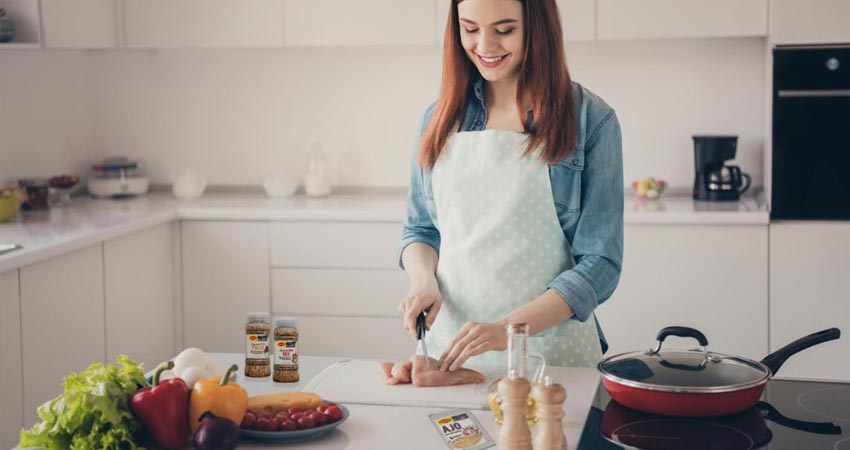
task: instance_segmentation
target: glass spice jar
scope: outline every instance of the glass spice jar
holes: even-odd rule
[[[275,319],[274,338],[274,371],[273,380],[277,382],[290,383],[299,381],[298,354],[297,349],[298,333],[296,319],[292,317],[278,317]]]
[[[245,376],[258,378],[271,376],[269,339],[271,330],[269,314],[264,312],[255,312],[246,314],[246,343]]]

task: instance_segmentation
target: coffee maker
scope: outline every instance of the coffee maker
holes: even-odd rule
[[[710,135],[698,135],[693,137],[694,142],[695,176],[693,192],[693,198],[697,200],[720,201],[737,201],[744,192],[750,187],[751,179],[750,175],[742,172],[738,166],[724,165],[725,161],[735,158],[738,136]]]

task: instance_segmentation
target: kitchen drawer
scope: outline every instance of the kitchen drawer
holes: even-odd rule
[[[290,314],[324,314],[393,317],[400,317],[397,307],[408,290],[408,279],[406,273],[398,269],[384,270],[320,269],[273,269],[271,274],[272,292],[272,308],[276,311],[284,311]]]
[[[299,351],[302,355],[317,356],[332,356],[356,358],[370,358],[396,361],[408,358],[414,354],[417,344],[415,338],[404,330],[401,318],[359,318],[328,316],[297,316],[299,335]]]
[[[402,230],[402,223],[356,222],[279,222],[270,224],[270,258],[272,267],[299,268],[377,268],[393,269],[398,267],[395,254],[400,241]]]

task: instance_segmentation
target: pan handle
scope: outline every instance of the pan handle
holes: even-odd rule
[[[785,427],[806,432],[824,435],[842,435],[842,428],[831,422],[810,422],[789,418],[783,415],[770,404],[762,401],[758,401],[755,406],[764,418]]]
[[[789,357],[812,346],[840,338],[840,330],[837,328],[830,328],[809,335],[796,340],[765,357],[761,362],[770,369],[771,375],[775,375],[776,373]]]

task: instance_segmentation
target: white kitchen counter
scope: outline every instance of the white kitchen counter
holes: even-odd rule
[[[0,243],[18,243],[24,248],[0,256],[0,273],[30,264],[94,244],[175,220],[229,220],[252,221],[301,220],[403,222],[405,214],[405,193],[400,192],[333,195],[322,199],[309,198],[302,195],[285,199],[273,199],[261,194],[236,194],[214,193],[192,201],[179,201],[169,193],[153,193],[139,198],[119,200],[97,200],[89,198],[76,198],[70,207],[34,212],[22,212],[5,224],[0,224]],[[763,196],[747,197],[738,202],[721,203],[697,202],[686,196],[672,196],[656,201],[646,201],[628,194],[626,198],[624,218],[626,224],[745,224],[766,225],[769,221],[769,214]]]
[[[306,449],[337,450],[341,449],[364,450],[438,450],[446,448],[437,432],[429,422],[427,415],[450,408],[395,407],[345,403],[350,412],[350,418],[334,432],[316,441],[289,445],[285,448]],[[576,449],[600,379],[595,369],[552,367],[545,373],[567,388],[568,398],[565,405],[564,431],[568,441],[568,449]],[[240,375],[238,383],[244,387],[250,396],[284,390],[301,390],[317,374],[327,366],[345,358],[313,357],[305,356],[300,359],[301,382],[294,384],[279,384],[267,379],[248,379]],[[493,413],[488,410],[473,410],[472,412],[494,441],[498,438],[498,427],[493,420]],[[245,357],[235,354],[212,354],[223,365],[237,364],[241,366]],[[269,448],[268,444],[252,444],[245,439],[238,449],[254,449]],[[377,367],[375,373],[375,382],[380,383]]]

